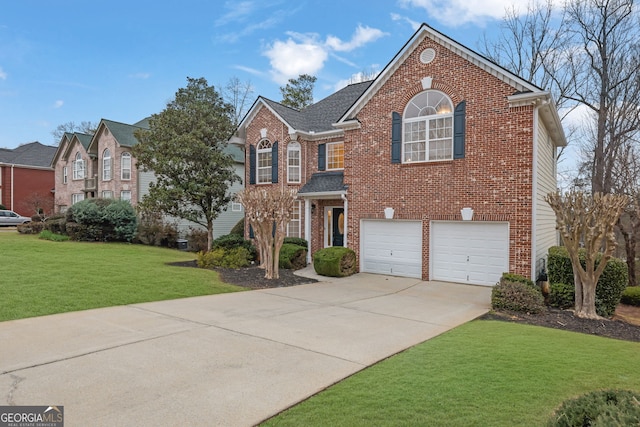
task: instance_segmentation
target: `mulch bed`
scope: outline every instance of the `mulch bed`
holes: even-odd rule
[[[619,320],[600,320],[582,319],[574,316],[572,310],[562,310],[550,308],[546,311],[537,315],[506,312],[490,312],[481,317],[481,319],[506,321],[553,328],[623,340],[636,342],[640,342],[640,326],[633,325]]]
[[[248,288],[253,289],[264,289],[271,288],[286,287],[317,282],[318,280],[295,275],[293,270],[285,269],[279,269],[279,279],[265,279],[265,270],[256,266],[236,269],[220,268],[213,269],[218,272],[222,281],[226,283]],[[171,265],[190,267],[197,267],[196,261],[191,261],[172,263]]]
[[[576,318],[571,310],[562,310],[550,308],[546,311],[536,315],[508,312],[496,312],[492,311],[482,316],[480,319],[505,321],[553,328],[635,342],[640,342],[640,326],[634,325],[618,320],[595,320]],[[279,269],[280,279],[268,280],[264,278],[264,270],[256,266],[245,268],[235,269],[215,268],[224,282],[252,289],[262,289],[292,286],[317,282],[317,280],[295,275],[293,270]],[[174,265],[188,267],[197,267],[196,260],[171,264]]]

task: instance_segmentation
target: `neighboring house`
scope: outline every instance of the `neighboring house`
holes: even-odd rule
[[[44,145],[38,142],[32,142],[13,149],[0,148],[0,204],[4,205],[7,209],[12,210],[24,216],[33,216],[38,208],[48,212],[52,211],[53,207],[54,172],[50,165],[57,147]]]
[[[148,129],[148,119],[143,120],[133,125],[102,119],[94,135],[89,135],[78,133],[68,133],[63,136],[53,161],[55,170],[56,206],[57,211],[65,211],[67,207],[86,198],[115,198],[129,201],[135,206],[149,193],[149,184],[155,180],[155,173],[138,170],[131,148],[138,142],[133,132],[140,129]],[[233,203],[221,214],[214,224],[214,237],[227,234],[236,223],[243,218],[244,213],[240,205]],[[244,176],[243,152],[237,147],[229,147],[229,152],[234,156],[236,172],[240,177]],[[176,218],[165,218],[170,222],[175,223],[182,234],[186,234],[190,227],[201,227],[196,224]],[[243,187],[237,184],[230,191],[235,192]]]
[[[464,46],[423,24],[374,81],[350,85],[300,112],[261,97],[254,104],[231,141],[246,148],[246,181],[249,186],[278,185],[297,189],[299,200],[288,235],[305,237],[310,243],[310,253],[329,246],[348,246],[358,254],[359,271],[483,285],[494,285],[505,271],[522,274],[535,280],[540,272],[549,247],[558,243],[554,215],[543,196],[556,189],[556,148],[567,144],[551,94],[502,68]]]

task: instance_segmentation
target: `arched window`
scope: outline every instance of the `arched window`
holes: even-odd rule
[[[272,143],[268,140],[264,139],[258,143],[256,148],[257,154],[257,184],[272,183]]]
[[[73,179],[76,180],[80,179],[84,179],[85,175],[85,171],[84,162],[83,160],[80,152],[77,152],[75,156],[75,160],[73,162]]]
[[[295,141],[288,143],[287,150],[287,177],[289,183],[301,183],[301,147],[299,143]]]
[[[102,162],[102,180],[105,181],[111,180],[112,174],[112,162],[110,150],[108,148],[103,151]]]
[[[453,159],[453,105],[449,97],[440,91],[429,90],[420,93],[412,98],[406,106],[403,117],[402,159],[404,163],[449,160]]]
[[[124,152],[121,156],[121,179],[124,180],[130,180],[131,178],[131,167],[132,169],[131,154],[128,152]]]

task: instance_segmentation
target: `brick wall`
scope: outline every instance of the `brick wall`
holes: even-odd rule
[[[383,209],[390,206],[395,209],[395,219],[423,219],[423,278],[429,278],[429,221],[435,219],[460,219],[460,208],[473,207],[476,219],[510,222],[510,246],[509,267],[512,272],[530,275],[531,240],[533,108],[529,106],[510,109],[506,97],[515,93],[513,88],[450,51],[427,39],[419,46],[384,84],[357,115],[362,127],[345,133],[345,182],[349,187],[349,245],[359,253],[359,220],[366,218],[383,218]],[[421,80],[425,77],[432,77],[432,88],[446,93],[455,105],[466,100],[466,139],[465,158],[449,161],[407,164],[390,164],[392,111],[402,114],[408,101],[423,90]],[[433,62],[423,65],[419,60],[419,54],[427,47],[435,48],[437,55]]]

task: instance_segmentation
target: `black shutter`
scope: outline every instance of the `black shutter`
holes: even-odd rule
[[[253,239],[255,238],[255,234],[252,226],[250,224],[249,227],[249,238]]]
[[[326,169],[326,144],[319,144],[318,147],[318,170],[323,171]]]
[[[391,155],[391,163],[401,163],[401,156],[402,134],[402,118],[400,114],[396,112],[392,112],[392,132]]]
[[[250,145],[249,160],[249,182],[251,185],[256,184],[256,148],[254,145]]]
[[[466,103],[465,101],[461,101],[456,107],[454,113],[454,146],[453,159],[460,159],[465,157],[465,125]]]
[[[278,183],[278,141],[275,141],[272,146],[272,178],[271,182],[274,183]]]

